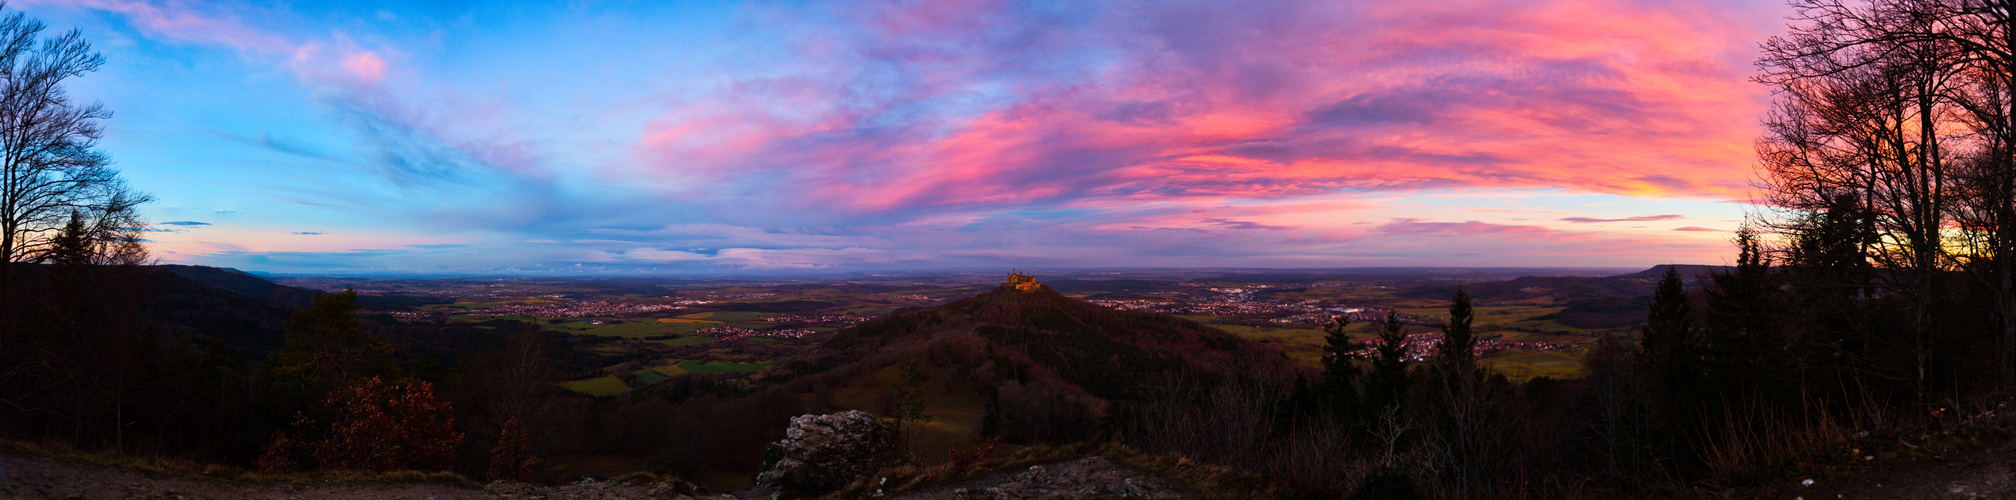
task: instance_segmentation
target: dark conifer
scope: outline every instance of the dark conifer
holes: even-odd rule
[[[1339,317],[1324,325],[1326,350],[1322,359],[1323,373],[1312,389],[1317,396],[1319,407],[1330,412],[1336,417],[1355,422],[1361,401],[1357,385],[1362,374],[1360,368],[1353,363],[1354,353],[1364,347],[1346,334],[1347,318]]]
[[[398,370],[393,362],[391,346],[365,333],[363,323],[355,317],[359,306],[354,289],[341,293],[330,295],[316,294],[310,307],[296,310],[287,322],[287,347],[320,366],[330,369],[336,381],[349,381],[353,376],[368,375],[389,375]]]
[[[1373,370],[1368,381],[1368,401],[1374,410],[1382,410],[1399,404],[1404,400],[1408,383],[1406,358],[1408,345],[1403,325],[1397,317],[1397,312],[1389,311],[1385,320],[1381,322],[1380,343],[1372,360]]]
[[[1783,364],[1783,341],[1775,325],[1778,287],[1770,273],[1770,263],[1761,250],[1755,231],[1746,225],[1738,230],[1736,240],[1739,247],[1738,266],[1732,271],[1712,275],[1713,286],[1705,289],[1708,323],[1702,334],[1701,346],[1707,377],[1703,382],[1715,393],[1732,398],[1749,397],[1780,377],[1772,368]]]
[[[1466,374],[1475,371],[1475,338],[1471,328],[1474,317],[1471,300],[1459,285],[1450,307],[1448,320],[1443,329],[1444,338],[1437,350],[1437,363],[1450,374]]]

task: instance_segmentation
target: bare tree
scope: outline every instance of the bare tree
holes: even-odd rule
[[[1766,121],[1767,135],[1760,143],[1766,202],[1797,213],[1820,212],[1845,195],[1863,203],[1859,211],[1872,215],[1875,234],[1864,254],[1887,271],[1878,275],[1886,292],[1908,302],[1905,346],[1913,355],[1911,366],[1902,375],[1922,391],[1930,380],[1932,341],[1942,330],[1931,306],[1945,293],[1939,275],[1954,268],[1955,258],[1945,242],[1959,189],[1955,166],[1981,147],[1969,124],[1965,92],[1979,72],[1953,62],[1968,59],[1966,45],[1944,34],[1951,9],[1936,0],[1877,0],[1859,9],[1834,0],[1810,0],[1795,3],[1801,22],[1788,37],[1767,41],[1761,81],[1778,87],[1779,107]]]
[[[84,216],[100,241],[129,240],[140,224],[134,210],[151,198],[128,189],[110,166],[109,158],[95,147],[102,134],[101,121],[112,116],[100,103],[77,104],[64,89],[64,80],[95,71],[105,62],[76,29],[53,37],[42,36],[46,25],[19,12],[0,17],[0,265],[0,293],[10,289],[18,272],[15,263],[39,263],[48,259],[52,243],[75,212]]]

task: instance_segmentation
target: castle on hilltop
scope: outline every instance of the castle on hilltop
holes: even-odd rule
[[[1003,285],[1011,285],[1020,291],[1032,291],[1041,286],[1032,276],[1015,271],[1011,271],[1007,276],[1007,280]]]

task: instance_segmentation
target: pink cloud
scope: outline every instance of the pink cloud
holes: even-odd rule
[[[386,74],[387,64],[380,51],[362,49],[340,35],[318,40],[303,40],[299,37],[283,35],[248,24],[226,8],[176,0],[24,0],[24,4],[87,8],[119,14],[148,35],[172,41],[224,47],[246,53],[274,57],[304,81],[314,84],[350,87],[377,85]]]
[[[1675,214],[1668,214],[1664,215],[1658,215],[1616,218],[1565,217],[1560,220],[1573,223],[1603,223],[1626,222],[1644,222],[1674,220],[1684,218],[1684,216]]]
[[[934,4],[929,10],[887,5],[850,11],[870,27],[862,38],[823,36],[801,46],[808,65],[803,74],[741,80],[706,104],[672,111],[647,130],[637,152],[645,171],[702,177],[712,186],[757,180],[801,205],[860,213],[897,213],[929,207],[986,207],[1076,203],[1088,199],[1170,200],[1279,199],[1352,189],[1373,191],[1471,187],[1554,188],[1632,196],[1739,197],[1746,189],[1755,114],[1762,109],[1763,91],[1746,82],[1751,41],[1763,37],[1758,24],[1735,22],[1691,6],[1563,0],[1537,3],[1382,4],[1369,7],[1293,4],[1238,9],[1177,4],[1094,14],[1080,29],[1037,30],[1021,24],[1032,14],[992,2]],[[1112,63],[1062,68],[1016,66],[1068,57],[1088,46],[1106,51]],[[899,67],[901,91],[879,99],[860,68]],[[965,111],[975,99],[995,96],[999,102]]]
[[[1449,238],[1465,238],[1481,236],[1491,236],[1518,239],[1547,239],[1586,238],[1586,235],[1565,233],[1539,226],[1494,224],[1476,221],[1458,222],[1428,222],[1409,218],[1395,220],[1376,227],[1375,231],[1381,234],[1397,236]]]
[[[160,2],[144,0],[16,0],[17,4],[83,7],[117,13],[126,16],[134,25],[157,35],[184,41],[220,45],[242,50],[273,53],[290,53],[295,45],[282,37],[248,27],[229,17],[199,15],[189,3],[180,1]]]
[[[367,51],[350,53],[341,60],[340,67],[349,72],[359,81],[368,84],[376,84],[383,78],[386,64],[377,54]]]

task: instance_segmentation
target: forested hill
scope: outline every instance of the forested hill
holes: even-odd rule
[[[1273,378],[1291,377],[1302,370],[1275,349],[1190,320],[1164,314],[1118,310],[1073,299],[1041,284],[1025,290],[1008,284],[991,291],[933,308],[901,312],[840,331],[823,348],[830,353],[860,356],[917,346],[976,345],[996,359],[984,356],[962,361],[976,366],[989,363],[1027,379],[1030,370],[1052,374],[1101,399],[1128,399],[1139,395],[1138,391],[1178,377],[1233,374]]]
[[[234,269],[203,266],[175,265],[160,265],[155,267],[167,271],[192,282],[237,293],[244,296],[288,308],[308,307],[315,291],[277,284],[255,275]]]
[[[293,309],[307,306],[315,292],[277,284],[241,271],[200,266],[164,265],[141,269],[146,322],[170,340],[186,333],[198,339],[215,339],[237,348],[262,351],[280,348],[284,340],[285,323]]]
[[[1724,266],[1695,265],[1659,265],[1640,272],[1604,277],[1533,276],[1521,277],[1503,281],[1467,283],[1461,285],[1466,292],[1475,299],[1484,301],[1513,300],[1550,296],[1558,300],[1572,302],[1599,299],[1637,298],[1644,297],[1648,300],[1653,288],[1668,267],[1676,268],[1687,287],[1696,287],[1713,272],[1725,272],[1731,268]],[[1414,296],[1446,299],[1454,293],[1456,284],[1437,284],[1414,288],[1408,292]]]

